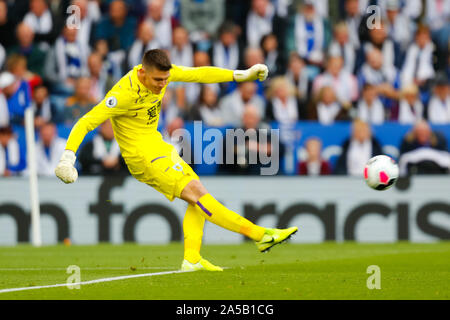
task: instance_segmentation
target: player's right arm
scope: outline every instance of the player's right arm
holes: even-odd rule
[[[80,145],[87,133],[93,130],[105,121],[110,118],[122,115],[126,113],[131,102],[129,93],[127,92],[114,91],[114,89],[112,89],[103,100],[84,116],[78,120],[72,129],[66,144],[66,148],[62,155],[55,172],[56,176],[65,183],[72,183],[76,181],[78,177],[78,172],[74,166],[76,159],[76,153]]]

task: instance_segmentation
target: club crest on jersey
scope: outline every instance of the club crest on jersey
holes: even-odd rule
[[[117,104],[117,98],[113,96],[112,96],[108,98],[107,98],[106,102],[106,106],[110,108],[112,108],[116,106]]]

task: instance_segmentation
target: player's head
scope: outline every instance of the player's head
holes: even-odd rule
[[[154,49],[146,52],[142,59],[142,69],[138,70],[138,76],[140,81],[150,90],[155,94],[159,94],[163,88],[167,85],[167,81],[170,75],[170,70],[172,67],[170,60],[166,52],[160,49]]]

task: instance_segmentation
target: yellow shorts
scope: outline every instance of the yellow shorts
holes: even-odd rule
[[[175,148],[161,139],[161,138],[149,140],[147,146],[140,152],[136,156],[124,158],[130,172],[137,180],[151,186],[166,196],[171,202],[176,197],[180,197],[181,193],[187,184],[194,179],[199,180],[198,176],[192,169],[178,154]]]

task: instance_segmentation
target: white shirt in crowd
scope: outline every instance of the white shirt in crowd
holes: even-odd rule
[[[128,56],[128,67],[131,69],[135,66],[141,63],[142,58],[144,53],[148,50],[159,48],[159,44],[158,43],[155,39],[151,41],[145,45],[144,44],[141,39],[136,39],[133,43],[130,49]]]
[[[66,144],[66,140],[59,137],[55,137],[50,146],[49,155],[48,157],[46,153],[45,149],[41,140],[37,141],[36,148],[37,170],[38,175],[47,176],[54,176],[54,171],[61,157],[61,156],[65,149]]]
[[[426,0],[425,9],[425,20],[432,30],[438,30],[444,27],[448,22],[450,18],[450,1],[446,0]]]
[[[433,95],[429,102],[428,109],[428,119],[431,123],[436,124],[450,124],[450,95],[443,101],[438,96]]]
[[[343,58],[344,60],[344,69],[350,73],[353,73],[355,67],[356,57],[356,51],[354,45],[350,42],[345,43],[342,47],[337,41],[332,41],[329,47],[329,48],[328,52],[329,56],[339,56]]]
[[[393,23],[388,22],[387,31],[389,36],[395,41],[399,44],[402,50],[406,50],[412,41],[415,30],[415,24],[411,21],[409,17],[399,12]]]
[[[324,32],[323,19],[317,14],[312,22],[313,28],[313,32],[311,33],[307,30],[305,17],[298,13],[295,17],[295,36],[296,48],[298,53],[301,57],[317,61],[323,61]],[[308,39],[313,39],[313,46],[308,53]]]
[[[319,123],[325,125],[329,125],[334,123],[335,119],[339,112],[341,108],[341,106],[336,102],[326,105],[322,102],[317,105],[317,111],[318,119]]]
[[[151,23],[153,25],[154,29],[154,36],[158,47],[156,48],[163,49],[167,49],[171,48],[172,44],[172,39],[170,36],[166,36],[172,34],[172,27],[170,17],[166,17],[164,16],[158,21],[156,21],[150,18],[147,19],[147,22]]]
[[[212,58],[213,62],[213,65],[218,67],[227,69],[234,70],[238,68],[239,60],[239,48],[237,43],[230,45],[227,50],[220,41],[215,41],[213,48],[213,54]]]
[[[352,139],[350,143],[347,155],[347,171],[349,175],[356,176],[362,176],[365,166],[367,162],[371,157],[372,153],[372,144],[370,138],[362,143],[356,140]]]
[[[6,98],[3,93],[0,92],[0,127],[5,127],[9,125],[9,114],[8,103]]]
[[[247,42],[250,47],[259,47],[260,41],[263,36],[272,32],[272,20],[274,16],[275,11],[273,5],[269,2],[264,16],[262,17],[257,14],[252,10],[250,12],[247,18]]]
[[[424,108],[422,103],[419,99],[414,103],[412,107],[410,105],[406,100],[402,99],[399,104],[399,112],[398,119],[397,121],[401,124],[415,124],[415,123],[423,118],[423,112]]]
[[[334,89],[336,94],[339,101],[344,102],[348,102],[355,101],[358,97],[358,85],[356,77],[345,69],[344,69],[339,72],[337,78],[326,72],[320,75],[314,80],[313,87],[313,91],[317,93],[325,86],[332,86]]]
[[[199,112],[202,120],[206,126],[222,126],[225,124],[224,121],[224,117],[221,109],[217,107],[215,108],[210,108],[205,105],[201,105],[199,108]]]
[[[402,85],[407,85],[413,83],[415,79],[422,80],[426,80],[435,77],[435,71],[433,67],[433,56],[434,46],[431,42],[422,49],[421,49],[415,43],[411,45],[407,51],[401,73],[401,81]]]
[[[243,112],[246,104],[242,99],[238,88],[232,92],[224,97],[220,100],[219,107],[222,111],[224,118],[224,123],[232,126],[237,127],[241,126]],[[265,111],[265,104],[264,99],[256,94],[246,103],[254,106],[258,109],[260,118],[264,117]]]
[[[10,139],[6,148],[6,150],[0,143],[0,176],[4,175],[5,172],[7,168],[6,157],[7,155],[8,157],[9,163],[11,166],[15,166],[19,164],[20,158],[20,150],[19,145],[16,139],[12,138],[13,139]]]
[[[379,98],[376,98],[370,106],[364,99],[360,99],[357,106],[357,117],[365,122],[378,125],[383,123],[385,119],[385,112],[384,107],[382,103]]]
[[[400,5],[400,13],[405,16],[411,19],[418,19],[422,12],[422,0],[398,0],[398,1]],[[384,15],[386,12],[386,6],[388,1],[391,1],[389,0],[378,0],[378,5],[383,13]]]
[[[47,9],[40,17],[36,16],[33,12],[28,12],[25,16],[23,21],[33,30],[35,34],[46,34],[50,32],[53,26],[52,16],[51,15],[50,10]]]
[[[181,50],[174,46],[171,48],[170,53],[171,62],[176,65],[191,67],[193,66],[193,49],[191,45],[190,44],[186,44]]]
[[[275,120],[283,124],[290,124],[294,123],[299,120],[299,116],[298,112],[297,101],[294,97],[289,97],[285,105],[279,98],[276,97],[271,100],[273,108],[273,115]]]

